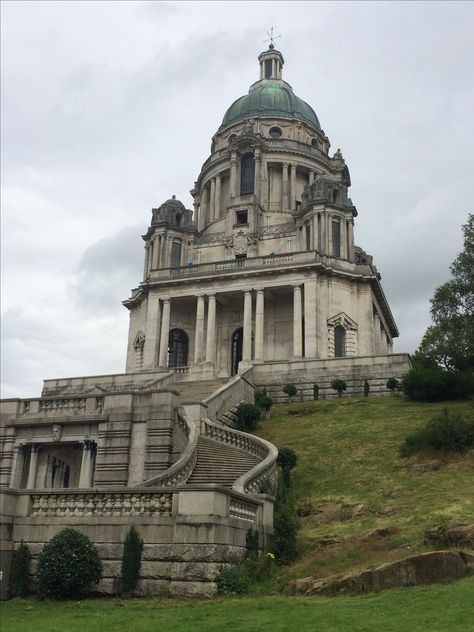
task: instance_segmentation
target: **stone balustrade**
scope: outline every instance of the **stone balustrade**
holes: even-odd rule
[[[264,442],[260,439],[251,435],[222,426],[219,426],[213,423],[208,419],[203,419],[201,423],[201,434],[205,436],[229,445],[246,451],[264,460],[268,453],[267,442]]]
[[[255,522],[258,505],[250,501],[239,499],[241,498],[231,497],[229,505],[229,516],[245,520],[253,523]]]
[[[173,495],[172,493],[134,492],[105,492],[75,493],[60,491],[43,493],[31,494],[32,504],[31,516],[85,517],[92,516],[114,516],[171,515]]]

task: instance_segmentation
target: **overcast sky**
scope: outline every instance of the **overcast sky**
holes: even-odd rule
[[[210,150],[210,141],[227,109],[258,77],[257,55],[268,46],[262,43],[271,24],[282,35],[277,44],[285,57],[284,78],[314,108],[332,144],[331,153],[340,147],[349,167],[353,184],[349,193],[359,212],[355,228],[356,243],[373,255],[400,332],[394,350],[414,352],[429,322],[429,299],[435,288],[449,278],[449,266],[462,245],[461,227],[472,208],[474,125],[474,4],[470,2],[209,2],[1,2],[2,192],[2,397],[39,395],[43,378],[124,371],[129,312],[120,304],[142,278],[143,235],[150,221],[152,209],[174,194],[192,209],[191,189]]]

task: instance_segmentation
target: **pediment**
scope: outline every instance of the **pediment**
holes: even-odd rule
[[[327,320],[328,326],[341,326],[347,329],[358,329],[357,323],[353,320],[344,312],[341,312]]]

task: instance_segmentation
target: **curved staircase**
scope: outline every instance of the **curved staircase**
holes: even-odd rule
[[[245,451],[213,440],[206,437],[200,436],[197,443],[197,461],[192,473],[187,482],[189,484],[203,484],[214,483],[227,487],[231,487],[236,480],[259,464],[261,460],[256,456]]]

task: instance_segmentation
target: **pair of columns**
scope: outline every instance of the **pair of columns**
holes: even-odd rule
[[[296,163],[282,163],[282,197],[281,202],[282,210],[288,209],[293,211],[296,210]]]
[[[94,471],[94,465],[95,443],[91,441],[84,441],[83,448],[80,474],[78,488],[88,488],[92,486]],[[31,443],[29,446],[30,459],[26,487],[26,489],[35,489],[36,483],[38,468],[38,457],[41,444]],[[24,457],[20,464],[18,457],[12,472],[12,486],[18,487],[20,483],[21,473],[17,474],[14,470],[23,467]],[[17,453],[24,448],[20,447],[17,448]]]
[[[162,268],[167,267],[171,245],[172,236],[163,234],[159,235],[155,235],[151,240],[145,244],[144,280],[148,277],[152,269]]]

